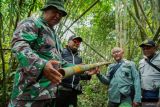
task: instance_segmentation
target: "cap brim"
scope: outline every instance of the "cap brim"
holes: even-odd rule
[[[75,39],[81,42],[83,41],[81,37],[76,37],[71,40],[74,40]]]
[[[64,8],[60,7],[56,5],[52,5],[54,4],[50,5],[47,5],[42,8],[41,11],[43,11],[50,6],[54,7],[63,13],[63,17],[67,15],[67,13]]]
[[[142,44],[138,46],[141,47],[148,46],[155,47],[153,45],[149,44]]]

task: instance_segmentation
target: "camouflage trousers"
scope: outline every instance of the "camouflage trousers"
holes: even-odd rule
[[[35,101],[31,100],[11,100],[8,106],[9,107],[55,107],[55,99],[48,99],[46,100],[35,100],[37,101],[33,100]]]

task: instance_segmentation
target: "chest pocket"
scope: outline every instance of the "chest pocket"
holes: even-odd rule
[[[131,79],[131,70],[130,66],[123,66],[122,69],[122,75],[124,78]]]
[[[78,64],[82,63],[82,59],[76,55],[75,57],[74,55],[74,61],[73,63],[73,58],[71,54],[70,56],[67,54],[63,54],[63,56],[64,60],[68,61],[70,63]]]
[[[34,43],[33,48],[36,48],[37,51],[43,53],[48,52],[54,48],[55,48],[55,42],[51,36],[52,35],[48,32],[44,30],[40,30],[38,33],[38,38],[34,41],[33,45]]]
[[[64,60],[70,63],[73,63],[73,58],[70,56],[66,54],[63,54],[62,56]]]
[[[140,72],[143,74],[144,73],[144,69],[145,65],[144,63],[140,63],[139,68]]]
[[[82,63],[82,59],[80,57],[76,56],[75,57],[75,64],[79,64]]]

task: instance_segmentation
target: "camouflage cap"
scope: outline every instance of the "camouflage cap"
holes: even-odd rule
[[[45,5],[41,10],[43,11],[49,7],[51,6],[56,8],[62,12],[64,17],[65,15],[66,17],[67,13],[64,7],[64,1],[62,0],[47,0],[47,3],[46,1]]]
[[[79,41],[80,42],[82,42],[83,41],[81,37],[73,35],[74,36],[69,37],[68,42],[75,39]]]
[[[143,41],[141,45],[139,45],[139,47],[150,46],[155,47],[156,45],[154,41],[149,39],[144,41]]]

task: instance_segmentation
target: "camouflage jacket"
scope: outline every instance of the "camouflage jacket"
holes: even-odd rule
[[[60,40],[56,34],[55,35],[54,29],[49,27],[47,23],[42,17],[36,18],[31,18],[31,17],[21,22],[17,27],[14,33],[12,43],[12,51],[16,57],[19,62],[19,65],[16,72],[14,82],[13,89],[11,97],[12,100],[16,99],[19,100],[39,100],[46,99],[55,98],[56,86],[52,84],[51,83],[48,79],[43,76],[42,73],[44,67],[48,60],[53,59],[53,60],[62,61],[61,55],[62,47],[60,41]]]

